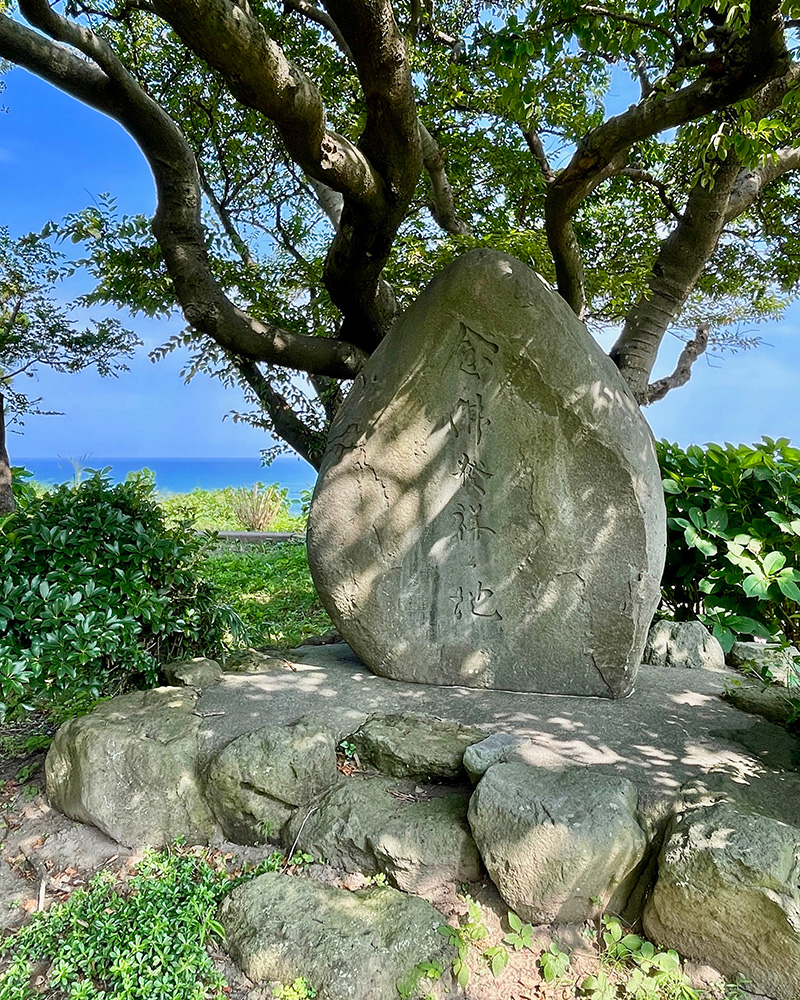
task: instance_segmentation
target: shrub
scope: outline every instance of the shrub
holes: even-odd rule
[[[232,506],[237,516],[249,531],[263,532],[271,527],[279,514],[288,506],[287,500],[288,490],[280,489],[277,485],[267,486],[258,483],[253,485],[252,489],[240,488],[233,490]]]
[[[277,531],[305,531],[306,515],[291,515],[287,498],[289,492],[276,484],[266,487],[257,484],[251,489],[236,489],[229,487],[219,490],[196,489],[188,493],[162,497],[159,502],[166,515],[168,524],[176,524],[191,518],[198,529],[218,531],[272,530]],[[263,527],[254,527],[253,523],[261,523]],[[265,516],[259,514],[263,509]]]
[[[668,522],[667,560],[663,581],[663,607],[674,619],[698,618],[711,628],[727,653],[736,637],[758,637],[797,644],[800,637],[800,453],[784,437],[776,441],[766,437],[754,447],[726,445],[690,446],[686,451],[663,440],[657,446],[667,506]]]
[[[229,488],[214,490],[195,489],[188,493],[170,495],[159,499],[159,503],[164,513],[168,524],[177,525],[190,519],[198,530],[231,531],[245,531],[245,525],[237,515],[233,505],[233,489]]]
[[[157,661],[203,653],[213,655],[220,647],[226,626],[232,625],[232,614],[217,604],[214,588],[197,572],[209,540],[194,533],[190,521],[168,528],[152,492],[152,484],[140,476],[113,487],[103,473],[98,473],[78,485],[64,485],[43,496],[28,496],[0,525],[0,715],[29,701],[51,701],[59,694],[93,697],[136,684],[157,682]]]

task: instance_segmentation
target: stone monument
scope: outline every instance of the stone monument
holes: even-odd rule
[[[335,420],[312,503],[308,535],[309,561],[318,592],[337,629],[369,668],[380,675],[413,682],[620,698],[631,691],[658,596],[666,543],[665,507],[650,430],[617,370],[561,298],[527,266],[505,254],[483,249],[466,254],[437,276],[396,325],[362,371]]]

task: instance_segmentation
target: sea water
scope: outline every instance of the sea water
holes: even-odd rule
[[[290,456],[277,457],[267,468],[256,458],[124,458],[83,456],[78,460],[67,458],[29,458],[12,456],[12,465],[24,467],[33,473],[34,480],[48,484],[55,484],[74,481],[79,472],[85,477],[87,470],[107,470],[112,482],[122,482],[130,472],[148,469],[154,474],[157,491],[163,494],[186,493],[196,488],[214,490],[229,487],[249,487],[258,482],[265,484],[276,484],[288,490],[289,499],[295,508],[299,503],[302,491],[313,489],[316,476],[315,470],[303,460]]]

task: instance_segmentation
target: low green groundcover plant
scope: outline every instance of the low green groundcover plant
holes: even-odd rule
[[[121,884],[108,870],[95,876],[86,888],[75,891],[66,902],[36,914],[19,932],[0,941],[0,1000],[33,1000],[44,995],[72,1000],[223,1000],[226,983],[214,967],[206,945],[225,933],[214,917],[221,899],[236,885],[266,871],[276,871],[286,866],[286,859],[277,852],[251,871],[230,873],[221,860],[215,861],[205,849],[183,849],[177,846],[161,852],[147,851],[132,878]],[[31,972],[42,962],[44,983],[31,985]]]
[[[221,545],[207,555],[202,565],[202,575],[223,595],[226,602],[241,620],[247,632],[251,645],[275,645],[289,647],[299,645],[307,636],[329,630],[332,626],[317,597],[309,571],[305,545],[287,542],[261,545]]]
[[[668,522],[667,560],[663,581],[662,611],[678,620],[697,618],[710,627],[727,653],[736,638],[758,637],[784,643],[800,644],[800,452],[784,438],[776,440],[766,437],[754,447],[710,444],[682,449],[663,440],[657,446],[667,504]]]
[[[199,570],[210,540],[196,533],[190,521],[168,526],[148,478],[133,476],[123,484],[112,485],[106,475],[97,473],[81,483],[60,486],[44,494],[21,490],[17,510],[0,521],[0,719],[11,710],[49,702],[58,696],[95,697],[136,685],[157,683],[159,661],[200,654],[213,655],[220,650],[225,632],[236,625],[235,616],[220,603],[212,585]]]

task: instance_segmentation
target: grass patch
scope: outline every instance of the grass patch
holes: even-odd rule
[[[224,930],[214,917],[221,900],[234,886],[261,873],[285,869],[288,862],[278,851],[250,871],[229,870],[223,857],[204,848],[183,849],[177,846],[160,852],[148,850],[129,881],[120,880],[109,870],[97,874],[85,889],[76,890],[68,900],[36,914],[16,935],[0,939],[0,1000],[31,1000],[43,996],[76,1000],[224,1000],[226,983],[214,966],[207,945],[222,939]],[[44,981],[35,986],[30,983],[34,968]],[[305,864],[305,856],[297,855],[291,863]]]
[[[305,546],[297,542],[259,545],[221,544],[205,558],[201,571],[205,578],[217,587],[227,605],[242,619],[249,633],[249,643],[254,646],[269,645],[291,647],[301,644],[305,637],[332,629],[332,625],[316,594],[309,571]]]

